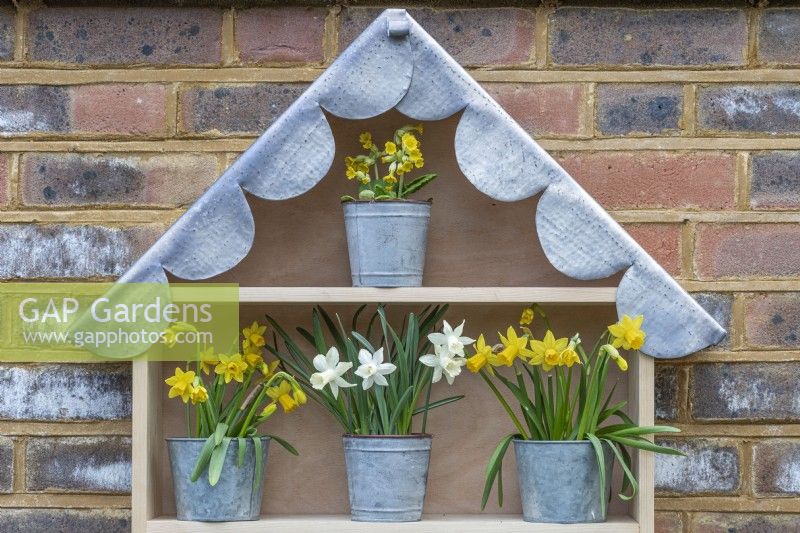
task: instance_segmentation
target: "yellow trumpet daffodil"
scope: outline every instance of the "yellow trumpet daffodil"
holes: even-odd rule
[[[269,417],[276,412],[277,408],[277,404],[273,401],[265,406],[260,415],[261,417],[265,419]]]
[[[566,366],[570,368],[575,364],[581,364],[581,360],[575,349],[575,342],[570,342],[566,349],[560,354],[561,364]]]
[[[266,391],[267,396],[280,403],[286,413],[293,411],[300,405],[292,395],[293,390],[291,384],[287,381],[282,381],[279,386],[267,388]]]
[[[298,405],[305,405],[307,402],[307,395],[297,383],[292,383],[293,395],[294,400],[296,401]]]
[[[638,350],[644,345],[646,334],[641,328],[643,321],[643,315],[639,315],[633,318],[627,315],[623,315],[622,319],[615,324],[608,326],[608,330],[614,338],[611,344],[616,348],[622,347],[627,350]]]
[[[222,375],[226,384],[233,380],[234,380],[240,383],[243,382],[244,372],[248,367],[247,363],[242,358],[241,354],[226,355],[220,355],[220,361],[215,370],[216,374]]]
[[[621,371],[627,371],[628,367],[627,361],[621,356],[616,348],[612,345],[604,345],[600,350],[608,353],[612,360],[614,360]]]
[[[280,360],[275,360],[268,363],[262,361],[261,365],[259,366],[259,370],[260,370],[264,378],[267,379],[271,378],[275,373],[277,369],[280,364]]]
[[[206,388],[202,385],[194,386],[190,396],[192,404],[203,403],[208,400],[208,393]]]
[[[529,307],[524,309],[519,320],[519,324],[527,326],[533,323],[534,317],[534,310]]]
[[[168,394],[168,398],[180,397],[183,403],[187,403],[189,400],[193,391],[193,385],[196,375],[194,371],[188,371],[184,372],[181,368],[176,367],[174,375],[166,379],[165,383],[171,387]]]
[[[567,348],[569,342],[567,338],[562,338],[556,339],[552,332],[548,329],[542,341],[535,339],[531,340],[531,348],[534,354],[529,363],[536,365],[541,364],[544,370],[547,371],[561,362],[560,354]]]
[[[263,336],[266,330],[266,325],[260,325],[255,320],[250,326],[243,329],[242,332],[244,339],[242,343],[244,349],[247,349],[251,347],[259,348],[265,346],[265,340]]]
[[[219,362],[218,358],[214,357],[214,351],[213,347],[207,347],[200,355],[200,365],[201,371],[207,375],[209,375],[211,371]]]
[[[483,334],[481,334],[478,339],[475,345],[475,354],[467,359],[466,366],[469,371],[475,373],[479,372],[489,361],[489,358],[493,355],[491,346],[487,345]]]
[[[519,337],[513,327],[509,326],[505,338],[502,334],[498,333],[500,340],[504,347],[502,351],[494,356],[489,358],[490,363],[496,366],[504,365],[505,366],[511,366],[516,358],[519,357],[526,359],[534,356],[534,352],[527,348],[528,341],[526,336]]]

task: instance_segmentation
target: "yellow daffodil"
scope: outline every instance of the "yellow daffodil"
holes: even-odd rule
[[[206,388],[202,385],[194,386],[190,396],[192,404],[203,403],[208,400],[208,393]]]
[[[244,339],[242,344],[244,349],[247,349],[251,347],[260,348],[264,346],[265,344],[264,334],[266,330],[266,325],[259,325],[255,320],[250,327],[247,327],[242,330],[242,334]]]
[[[273,414],[274,414],[277,409],[277,404],[273,401],[265,406],[265,407],[262,411],[260,416],[265,419],[269,417]]]
[[[260,368],[263,363],[263,358],[259,350],[258,352],[254,351],[247,351],[244,355],[244,359],[248,366],[252,368]]]
[[[278,401],[281,405],[286,413],[294,411],[299,405],[295,398],[291,394],[293,391],[291,384],[287,381],[282,381],[278,387],[271,387],[266,390],[266,394],[271,398]]]
[[[622,372],[623,371],[627,371],[628,367],[627,361],[621,356],[616,348],[612,345],[605,345],[599,350],[603,351],[604,350],[608,353],[612,360],[614,360]]]
[[[307,402],[307,396],[300,386],[296,383],[292,383],[293,395],[294,399],[298,405],[305,405]]]
[[[359,141],[364,149],[372,149],[373,143],[371,133],[367,132],[364,132],[359,135]]]
[[[513,328],[509,326],[505,337],[498,333],[500,339],[504,347],[502,351],[494,356],[489,358],[490,363],[496,366],[504,365],[505,366],[511,366],[517,357],[528,358],[534,355],[532,351],[527,348],[528,341],[526,336],[518,337],[516,332]]]
[[[614,338],[612,343],[615,348],[621,347],[627,350],[638,350],[644,345],[646,334],[641,328],[643,321],[643,315],[632,318],[627,315],[623,315],[622,319],[615,324],[608,326],[608,330]]]
[[[395,143],[390,141],[386,141],[384,149],[384,152],[389,155],[394,155],[397,151],[397,147]]]
[[[214,351],[213,347],[209,347],[201,353],[200,356],[200,363],[201,371],[207,375],[209,375],[211,371],[214,367],[219,364],[218,358],[214,356]]]
[[[275,360],[268,363],[262,361],[261,366],[260,364],[259,369],[266,380],[274,375],[277,368],[280,364],[280,360]]]
[[[567,347],[569,343],[568,338],[562,338],[556,339],[549,329],[541,341],[535,339],[531,340],[531,347],[533,354],[529,362],[535,365],[541,364],[544,370],[548,371],[554,366],[560,363],[560,355]]]
[[[491,346],[486,345],[484,337],[481,333],[475,345],[475,354],[467,359],[466,366],[468,370],[474,373],[478,372],[488,363],[489,359],[492,354],[492,350]]]
[[[192,385],[195,378],[195,371],[188,371],[184,372],[181,368],[176,367],[174,375],[166,379],[165,383],[171,387],[168,394],[168,398],[180,397],[184,404],[188,402],[192,394],[194,388]]]
[[[243,373],[247,370],[248,366],[246,362],[242,360],[241,354],[226,355],[220,355],[220,361],[215,370],[216,374],[222,375],[226,384],[233,380],[234,380],[240,383],[243,382]]]
[[[408,151],[413,150],[417,150],[419,146],[419,142],[415,136],[411,133],[405,133],[401,139],[403,148]]]
[[[569,368],[570,368],[576,363],[580,364],[581,362],[580,358],[575,349],[575,342],[570,342],[566,349],[560,354],[561,363]]]
[[[519,324],[527,326],[533,323],[534,317],[534,310],[529,307],[524,309],[519,320]]]

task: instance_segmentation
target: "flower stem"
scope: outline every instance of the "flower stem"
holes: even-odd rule
[[[494,384],[485,373],[485,370],[481,369],[480,374],[493,392],[517,428],[520,434],[523,436],[524,440],[530,440],[530,438],[517,417],[513,412],[508,403]]]

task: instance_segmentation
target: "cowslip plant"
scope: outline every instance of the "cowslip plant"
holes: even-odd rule
[[[425,433],[429,410],[457,401],[464,396],[459,395],[431,401],[431,387],[444,376],[450,385],[466,364],[464,350],[473,340],[460,335],[464,324],[452,329],[445,320],[443,332],[434,332],[436,325],[447,310],[447,306],[428,307],[419,316],[410,312],[405,318],[402,328],[396,329],[390,324],[383,306],[378,306],[368,321],[365,329],[359,331],[359,319],[365,307],[361,306],[352,318],[349,329],[345,328],[339,316],[334,320],[322,307],[313,309],[311,331],[301,328],[296,329],[316,356],[312,359],[274,319],[267,317],[277,335],[265,348],[294,373],[310,397],[326,409],[341,425],[346,433],[362,435],[411,435],[414,418],[422,414],[420,432]],[[422,405],[418,405],[424,390],[426,395]]]
[[[174,375],[164,381],[170,387],[168,397],[181,399],[186,406],[187,437],[206,438],[190,478],[194,482],[207,470],[209,484],[213,486],[220,480],[228,447],[233,439],[237,439],[238,447],[237,467],[241,467],[245,459],[246,440],[251,439],[255,452],[255,467],[254,486],[260,484],[263,470],[261,449],[262,445],[257,429],[274,414],[280,405],[285,413],[290,413],[307,402],[307,397],[294,377],[281,369],[279,361],[266,362],[263,358],[265,326],[254,323],[242,331],[241,350],[234,353],[214,355],[213,348],[199,349],[196,361],[188,363],[184,369],[176,367]],[[165,337],[167,345],[177,332],[193,329],[191,325],[179,323],[168,328]],[[292,445],[277,436],[268,435],[295,456],[298,453]]]
[[[633,473],[629,447],[657,453],[683,455],[679,451],[654,444],[645,437],[656,434],[679,432],[676,428],[668,426],[639,426],[624,411],[626,401],[611,404],[614,386],[607,393],[606,388],[610,366],[615,363],[621,371],[626,371],[629,365],[617,349],[638,350],[643,345],[646,335],[641,329],[643,316],[632,318],[626,315],[617,323],[609,326],[589,352],[585,351],[579,334],[557,339],[542,308],[534,304],[523,311],[520,321],[521,335],[510,325],[505,336],[499,333],[500,343],[492,346],[486,343],[484,335],[480,335],[475,347],[475,354],[467,359],[467,368],[480,376],[495,395],[516,428],[515,432],[503,437],[488,462],[481,507],[485,508],[493,486],[497,484],[498,504],[503,504],[502,461],[511,442],[516,439],[543,441],[589,441],[593,446],[599,467],[602,509],[605,513],[606,466],[603,445],[608,446],[623,470],[622,486],[618,496],[623,500],[631,500],[638,491],[637,481]],[[537,314],[542,317],[546,330],[541,340],[535,338],[529,327]],[[518,416],[499,386],[504,387],[518,405],[522,416]]]
[[[422,135],[423,125],[405,125],[395,131],[391,140],[387,140],[382,147],[374,143],[370,132],[360,133],[359,142],[368,153],[345,157],[345,174],[348,179],[356,181],[358,188],[358,200],[380,200],[403,199],[423,188],[438,176],[434,173],[424,174],[410,180],[413,170],[424,168],[424,160],[418,135]],[[351,196],[343,196],[341,201],[352,201],[356,199]],[[381,170],[380,165],[385,165],[385,171]]]

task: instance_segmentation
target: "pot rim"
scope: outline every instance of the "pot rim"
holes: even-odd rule
[[[389,203],[412,204],[419,204],[432,205],[432,199],[426,200],[404,199],[396,199],[374,200],[368,200],[356,199],[340,202],[343,206],[347,204],[371,204]]]
[[[344,438],[367,439],[376,439],[380,438],[385,439],[402,439],[421,438],[432,439],[434,435],[426,433],[414,433],[406,435],[365,435],[345,433],[341,436]]]
[[[173,441],[178,442],[183,442],[181,441],[190,442],[198,441],[205,442],[209,437],[168,437],[163,440],[169,442]],[[265,440],[269,440],[272,438],[269,436],[259,436],[260,439]],[[245,439],[249,441],[253,437],[245,437]]]
[[[526,444],[561,444],[565,445],[585,444],[592,445],[591,441],[587,440],[540,440],[526,439],[514,438],[513,442],[517,443]],[[606,445],[606,443],[602,443]]]

